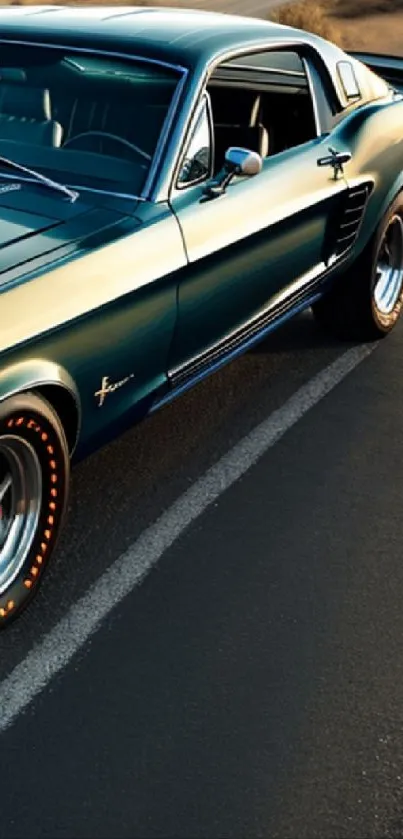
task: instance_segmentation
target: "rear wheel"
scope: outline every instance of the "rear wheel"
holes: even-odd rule
[[[357,260],[340,279],[336,281],[330,292],[313,307],[315,318],[321,326],[334,332],[342,337],[369,340],[382,337],[390,332],[395,325],[401,313],[403,301],[403,197],[401,194],[389,208],[371,241]]]
[[[36,591],[50,558],[63,522],[66,507],[69,481],[69,457],[66,439],[59,419],[46,401],[32,394],[14,396],[0,404],[0,628],[4,627],[25,607]]]

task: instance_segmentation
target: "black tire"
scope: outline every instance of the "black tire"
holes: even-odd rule
[[[403,300],[403,194],[400,194],[389,207],[370,242],[357,260],[341,277],[336,279],[329,293],[313,306],[314,317],[321,327],[347,339],[372,340],[383,337],[393,329],[401,313]],[[382,296],[379,292],[381,281],[385,284],[387,275],[391,277],[390,288],[396,288],[396,293]],[[393,261],[390,252],[390,243],[393,239],[394,246]]]
[[[53,551],[64,520],[68,497],[70,465],[68,447],[62,425],[50,405],[43,399],[33,394],[23,393],[9,398],[0,405],[0,628],[6,627],[30,601],[36,592]]]

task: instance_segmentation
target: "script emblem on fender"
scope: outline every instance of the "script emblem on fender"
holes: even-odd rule
[[[131,374],[126,377],[116,382],[110,382],[109,377],[105,375],[102,379],[100,389],[93,394],[98,400],[98,407],[102,407],[105,401],[106,396],[114,392],[123,386],[127,383],[133,378],[134,378],[134,374]]]

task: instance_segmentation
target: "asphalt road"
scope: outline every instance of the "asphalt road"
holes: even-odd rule
[[[83,648],[1,736],[0,837],[128,837],[272,839],[374,839],[403,836],[403,568],[402,557],[403,417],[402,326],[299,421],[177,539],[141,584],[114,609]],[[67,532],[36,600],[18,622],[0,636],[0,689],[15,666],[26,660],[34,644],[46,639],[72,605],[158,517],[214,463],[346,349],[318,334],[308,314],[290,323],[266,342],[80,466],[75,471]]]

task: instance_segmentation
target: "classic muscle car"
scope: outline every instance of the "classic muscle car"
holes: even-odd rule
[[[264,21],[201,12],[142,8],[15,7],[0,12],[0,626],[6,626],[33,597],[54,549],[66,510],[70,464],[96,449],[265,337],[269,331],[302,308],[311,306],[320,326],[359,340],[380,338],[392,329],[401,313],[403,290],[403,60],[372,56],[353,56],[312,34]]]

